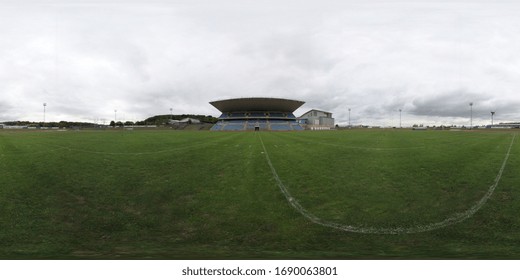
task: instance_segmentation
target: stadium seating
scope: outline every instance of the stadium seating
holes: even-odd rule
[[[247,120],[221,120],[210,129],[213,131],[236,131],[247,130],[252,131],[257,130],[290,131],[300,131],[305,129],[301,125],[294,120],[283,120],[277,119],[273,120],[267,119],[249,119]]]
[[[221,114],[218,122],[210,129],[213,131],[253,131],[262,130],[284,131],[305,130],[298,122],[293,112],[304,103],[303,101],[275,98],[264,98],[260,97],[256,98],[252,98],[240,98],[223,100],[210,102],[213,106],[220,110]]]
[[[261,118],[266,117],[266,116],[265,112],[253,112],[249,114],[249,117],[252,118]]]

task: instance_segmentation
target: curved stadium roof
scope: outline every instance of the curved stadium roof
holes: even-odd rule
[[[239,98],[213,101],[209,103],[222,112],[229,112],[252,111],[270,111],[289,112],[293,112],[305,103],[302,101],[278,98],[250,97],[252,98]]]

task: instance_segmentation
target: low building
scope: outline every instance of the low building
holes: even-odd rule
[[[3,124],[2,127],[4,129],[26,129],[29,127],[26,125],[7,125]]]
[[[181,123],[198,124],[201,123],[200,120],[192,118],[185,118],[179,121]]]
[[[303,115],[298,118],[299,123],[309,130],[327,130],[334,129],[334,118],[332,117],[332,113],[319,110],[313,109],[303,114]]]
[[[520,122],[512,122],[508,123],[501,123],[493,125],[489,125],[485,127],[487,128],[498,129],[511,129],[516,128],[516,129],[520,128]]]
[[[169,120],[168,123],[171,124],[197,124],[201,123],[201,121],[197,119],[191,118],[183,118],[185,119],[177,120]]]

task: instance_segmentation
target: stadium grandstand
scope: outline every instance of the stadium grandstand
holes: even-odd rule
[[[217,123],[210,129],[213,131],[260,131],[264,130],[275,131],[286,131],[305,130],[298,122],[293,112],[305,103],[303,101],[275,98],[252,97],[250,98],[241,98],[213,101],[209,103],[222,112]]]

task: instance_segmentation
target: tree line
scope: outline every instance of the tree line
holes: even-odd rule
[[[170,120],[181,120],[187,118],[197,119],[204,123],[216,123],[219,119],[210,115],[206,116],[206,115],[183,114],[181,115],[157,115],[146,119],[142,121],[124,121],[126,122],[118,121],[119,122],[111,121],[109,126],[117,126],[146,125],[161,125],[168,124]],[[62,128],[71,127],[98,127],[103,125],[94,123],[84,122],[73,122],[69,121],[51,122],[46,122],[16,121],[7,121],[2,123],[9,126],[20,126],[43,127],[58,127]]]
[[[143,121],[144,125],[148,124],[152,124],[159,125],[166,124],[171,120],[181,120],[187,118],[197,119],[204,123],[216,123],[219,119],[210,115],[207,116],[205,115],[181,114],[183,115],[159,115],[148,118]],[[138,121],[136,124],[139,123]]]

